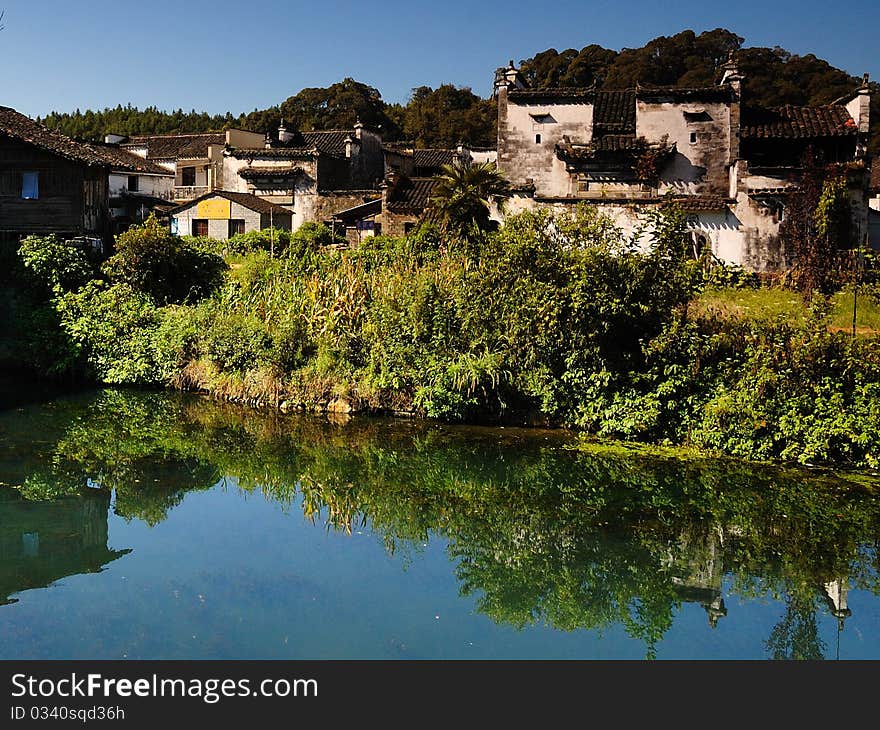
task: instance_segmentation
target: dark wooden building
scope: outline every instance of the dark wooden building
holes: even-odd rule
[[[76,141],[50,129],[11,108],[0,106],[0,237],[11,238],[22,235],[55,233],[66,236],[90,236],[106,240],[110,232],[108,176],[110,167],[108,159],[96,147]]]

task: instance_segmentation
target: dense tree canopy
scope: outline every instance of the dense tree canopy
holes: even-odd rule
[[[435,89],[424,85],[413,90],[409,103],[404,107],[398,106],[404,138],[421,147],[454,147],[461,141],[477,146],[495,146],[497,110],[494,101],[480,98],[468,87],[459,88],[451,84],[444,84]]]
[[[348,77],[328,87],[305,88],[276,106],[235,116],[178,111],[164,112],[152,106],[142,110],[128,105],[96,111],[51,114],[43,121],[69,135],[92,140],[107,133],[132,134],[217,131],[236,126],[260,132],[275,132],[283,116],[288,127],[308,130],[351,127],[356,120],[382,132],[388,140],[406,139],[421,147],[450,147],[461,141],[474,146],[494,145],[496,120],[493,100],[483,99],[468,88],[445,84],[436,88],[417,86],[406,104],[387,104],[378,89]],[[688,86],[711,84],[718,80],[722,63],[735,51],[745,78],[744,92],[747,103],[766,106],[828,103],[854,90],[860,79],[811,54],[799,56],[779,47],[744,47],[744,38],[720,28],[697,34],[692,30],[655,38],[639,48],[626,48],[616,51],[592,44],[580,49],[548,49],[520,62],[525,76],[535,86],[592,86],[603,88],[625,88],[636,84]],[[880,84],[872,82],[873,153],[880,153]]]

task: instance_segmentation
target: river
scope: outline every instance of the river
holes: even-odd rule
[[[205,659],[480,658],[643,659],[880,658],[880,609],[877,550],[880,533],[880,493],[874,476],[754,465],[728,460],[665,457],[602,447],[579,451],[574,435],[550,430],[453,426],[423,421],[259,412],[192,395],[107,389],[64,395],[4,396],[0,418],[0,659]]]

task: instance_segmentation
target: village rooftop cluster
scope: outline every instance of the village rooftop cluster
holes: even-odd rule
[[[718,259],[758,271],[778,270],[787,264],[779,236],[789,194],[798,187],[803,157],[808,148],[824,163],[837,163],[846,170],[846,183],[858,242],[880,248],[880,164],[872,176],[868,148],[870,93],[867,77],[850,95],[823,106],[756,108],[743,99],[743,75],[732,58],[717,85],[695,88],[642,87],[612,91],[578,87],[530,88],[513,62],[495,72],[498,123],[497,148],[418,149],[389,141],[360,123],[344,130],[302,131],[282,126],[271,135],[236,129],[212,134],[185,134],[124,137],[108,133],[103,143],[75,141],[9,108],[0,106],[0,237],[53,233],[106,240],[154,213],[167,220],[174,233],[221,239],[270,227],[293,230],[307,222],[325,223],[354,246],[374,234],[406,235],[422,220],[443,165],[493,163],[508,180],[513,194],[504,207],[493,209],[494,218],[543,207],[562,209],[584,203],[602,208],[628,236],[640,230],[650,209],[673,198],[687,214],[696,253],[710,250]]]

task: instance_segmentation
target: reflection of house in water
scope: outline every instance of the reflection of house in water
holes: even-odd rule
[[[727,615],[722,593],[723,565],[721,550],[721,533],[720,528],[708,525],[693,525],[682,531],[678,543],[671,548],[667,565],[673,572],[672,582],[676,593],[681,600],[687,602],[698,602],[706,610],[710,626],[715,627],[719,618]]]
[[[673,573],[672,582],[677,595],[683,602],[699,602],[706,611],[710,626],[716,627],[719,618],[727,615],[722,592],[722,582],[724,574],[723,551],[725,529],[719,526],[695,524],[683,529],[677,542],[670,549],[664,566]],[[838,620],[838,632],[843,630],[845,619],[853,614],[848,606],[848,577],[840,577],[821,584],[822,595],[828,606],[830,614]]]
[[[824,596],[832,616],[838,619],[838,630],[843,629],[845,619],[852,615],[847,603],[848,593],[848,579],[846,577],[836,579],[823,585]]]
[[[46,501],[28,501],[12,490],[3,488],[0,492],[0,606],[16,602],[12,595],[25,590],[45,587],[58,580],[71,575],[99,572],[106,565],[131,551],[127,550],[118,551],[107,548],[110,494],[103,490],[94,490],[79,496]]]

